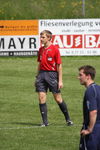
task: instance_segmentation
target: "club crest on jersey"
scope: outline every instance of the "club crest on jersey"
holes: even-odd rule
[[[53,49],[48,49],[48,51],[51,51]]]

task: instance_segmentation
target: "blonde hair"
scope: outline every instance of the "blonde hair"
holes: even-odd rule
[[[39,34],[42,35],[46,34],[47,37],[51,39],[50,40],[52,39],[52,33],[48,30],[44,30]]]

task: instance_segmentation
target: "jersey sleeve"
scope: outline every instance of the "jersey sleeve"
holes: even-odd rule
[[[61,64],[62,62],[60,52],[58,48],[56,46],[55,52],[56,50],[56,62],[57,64]]]
[[[39,63],[40,61],[40,55],[41,49],[39,49],[37,60]]]
[[[91,87],[87,89],[86,94],[87,103],[87,107],[89,111],[97,110],[97,106],[96,93],[94,92],[96,92],[92,86]]]

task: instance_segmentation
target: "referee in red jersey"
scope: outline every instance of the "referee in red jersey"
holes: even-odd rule
[[[44,127],[49,125],[47,115],[47,110],[46,99],[48,88],[52,93],[54,98],[65,117],[68,127],[69,126],[73,125],[73,123],[70,119],[69,112],[68,114],[67,106],[63,100],[61,94],[60,88],[64,87],[63,86],[62,77],[62,65],[60,53],[58,48],[56,47],[58,46],[53,45],[51,41],[52,39],[52,34],[50,31],[46,30],[45,30],[41,32],[40,35],[41,44],[44,46],[40,47],[38,55],[38,74],[37,72],[35,87],[36,85],[36,92],[38,92],[39,101],[39,105],[40,111],[42,117],[43,123],[42,122],[41,126]]]

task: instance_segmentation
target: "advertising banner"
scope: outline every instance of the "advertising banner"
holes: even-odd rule
[[[39,35],[41,31],[46,30],[50,30],[53,34],[53,38],[52,40],[53,44],[58,45],[60,52],[62,56],[88,56],[88,55],[92,56],[96,55],[100,55],[100,19],[49,19],[45,20],[43,19],[41,20],[0,20],[0,56],[24,56],[37,55],[38,50],[40,46],[40,42]]]
[[[37,51],[39,44],[38,46],[39,41],[38,34],[38,20],[1,20],[0,23],[0,56],[6,56],[12,55],[16,56],[25,55],[33,55],[33,53]]]
[[[100,19],[53,19],[55,20],[52,19],[48,20],[39,20],[39,33],[43,30],[50,30],[53,34],[53,41],[52,39],[53,44],[55,44],[59,46],[60,52],[62,56],[69,56],[90,55],[94,56],[95,55],[100,55]]]

